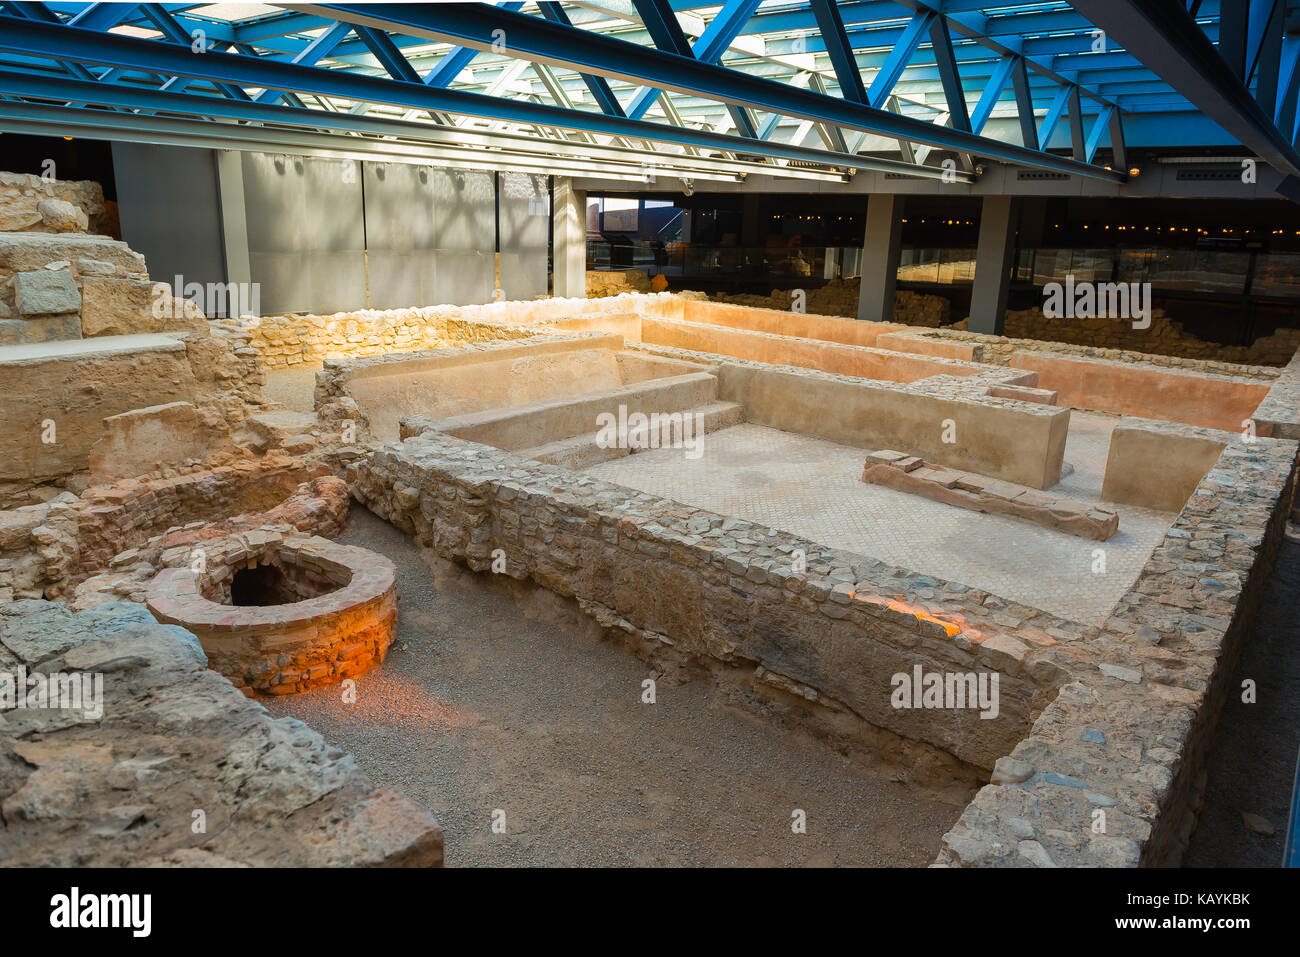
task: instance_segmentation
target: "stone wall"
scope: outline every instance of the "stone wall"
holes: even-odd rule
[[[74,556],[78,561],[67,576],[75,588],[69,602],[79,611],[105,602],[125,600],[145,603],[149,584],[161,569],[192,566],[198,549],[206,550],[207,543],[235,538],[268,528],[290,533],[332,537],[340,534],[347,516],[349,499],[345,483],[330,474],[294,484],[304,471],[283,469],[268,474],[227,471],[191,476],[189,481],[129,482],[113,489],[94,490],[86,495]]]
[[[170,530],[172,545],[179,544],[181,532],[193,535],[196,525],[230,518],[239,527],[239,517],[269,511],[269,518],[258,514],[256,522],[287,522],[302,530],[320,531],[311,509],[304,516],[291,497],[302,482],[330,470],[318,461],[291,458],[280,452],[258,461],[246,460],[215,468],[189,467],[170,476],[152,479],[129,479],[110,486],[97,486],[86,490],[80,498],[66,491],[47,502],[0,511],[0,602],[26,598],[56,598],[65,596],[73,586],[110,568],[116,561],[131,566],[139,556],[121,554]],[[102,580],[95,587],[134,598],[132,589],[114,592],[112,586],[124,577],[115,570],[109,583]],[[288,512],[275,510],[283,503]]]
[[[1112,430],[1105,466],[1101,496],[1104,501],[1175,512],[1182,509],[1208,471],[1213,468],[1225,448],[1241,438],[1241,433],[1220,431],[1164,421],[1125,417]]]
[[[366,436],[385,442],[398,438],[401,418],[418,414],[441,418],[611,387],[622,383],[617,355],[624,341],[617,335],[593,332],[564,335],[533,335],[528,338],[465,344],[458,347],[388,354],[344,360],[328,360],[317,377],[314,406],[329,422],[352,417]]]
[[[527,337],[549,330],[564,331],[565,325],[582,318],[634,312],[676,299],[670,295],[621,294],[612,299],[575,299],[555,298],[532,301],[515,301],[466,306],[436,306],[387,310],[365,310],[324,316],[305,314],[241,318],[236,324],[249,334],[250,343],[267,369],[287,368],[304,362],[372,356]]]
[[[0,345],[47,342],[96,337],[176,331],[205,333],[207,324],[201,311],[186,299],[174,299],[167,284],[150,282],[143,257],[122,242],[103,236],[71,232],[52,233],[17,232],[0,234]]]
[[[237,439],[244,420],[265,403],[260,391],[265,377],[243,331],[215,325],[201,333],[107,337],[89,341],[0,349],[0,418],[8,426],[0,436],[0,509],[49,499],[63,489],[81,492],[88,484],[91,453],[104,434],[105,418],[174,402],[192,406],[194,460],[175,459],[181,444],[169,449],[157,443],[159,456],[146,455],[142,447],[127,447],[125,457],[140,476],[158,468],[193,466],[238,457]]]
[[[1240,364],[1224,359],[1204,359],[1149,353],[1140,351],[1076,345],[1061,342],[988,335],[964,331],[956,327],[948,327],[940,330],[918,331],[914,335],[979,344],[982,350],[982,361],[995,364],[1008,364],[1014,355],[1021,352],[1044,352],[1062,355],[1103,359],[1114,362],[1138,363],[1156,367],[1231,375],[1244,378],[1253,378],[1271,382],[1278,376],[1278,370],[1270,366]]]
[[[1057,392],[1062,406],[1157,419],[1222,430],[1240,431],[1269,391],[1269,380],[1243,378],[1205,371],[1164,368],[1079,356],[1066,356],[1040,351],[1024,351],[1012,357],[1010,367],[1038,374],[1037,386]]]
[[[1300,439],[1300,396],[1300,352],[1297,352],[1280,374],[1264,400],[1259,404],[1252,417],[1259,435],[1291,439]]]
[[[1060,480],[1070,410],[1035,401],[995,396],[990,391],[1000,385],[1033,385],[1034,376],[996,367],[969,367],[964,375],[937,374],[906,384],[876,381],[807,368],[726,357],[644,343],[635,350],[705,366],[720,379],[719,398],[743,406],[747,421],[777,429],[816,436],[840,444],[871,450],[883,448],[900,449],[954,469],[967,470],[1042,490]],[[944,441],[945,421],[952,421],[955,441]],[[928,360],[943,370],[945,360]]]
[[[72,577],[78,556],[78,526],[79,502],[73,494],[64,492],[49,502],[0,511],[0,604],[22,598],[57,598],[64,594]]]
[[[571,597],[612,632],[626,634],[641,650],[662,648],[714,667],[733,668],[791,692],[826,724],[863,724],[934,746],[984,770],[1022,735],[1037,709],[1079,665],[1079,651],[1065,647],[1089,630],[956,583],[939,581],[769,529],[599,481],[431,431],[397,445],[389,445],[348,469],[354,497],[437,553],[481,571],[491,569],[496,548],[505,559],[505,573]],[[975,711],[923,711],[892,708],[890,676],[921,665],[934,670],[992,669],[1001,673],[1003,714],[996,720],[981,720]],[[796,567],[795,550],[803,550],[807,569]]]
[[[1285,365],[1300,346],[1300,329],[1283,328],[1246,346],[1225,345],[1200,339],[1184,331],[1180,323],[1170,320],[1161,308],[1152,309],[1150,328],[1134,330],[1131,319],[1090,318],[1056,319],[1046,317],[1040,309],[1010,310],[1006,313],[1004,335],[1012,338],[1031,339],[1089,347],[1134,351],[1149,354],[1251,365]],[[953,330],[966,330],[968,320],[964,319],[953,325]]]
[[[651,281],[646,272],[639,270],[615,271],[602,271],[588,270],[586,274],[586,292],[588,298],[600,298],[618,295],[624,293],[651,293]]]
[[[377,789],[357,770],[352,756],[332,747],[297,719],[275,719],[210,668],[198,640],[181,628],[157,624],[143,606],[113,602],[76,615],[62,603],[22,601],[0,605],[0,673],[97,674],[102,681],[102,717],[87,709],[14,709],[0,718],[0,807],[4,821],[0,865],[57,867],[244,866],[286,867],[439,866],[443,859],[442,833],[430,813],[399,794]]]
[[[934,328],[951,323],[951,301],[941,296],[917,293],[906,290],[896,290],[893,322],[904,325]],[[858,314],[860,281],[856,279],[843,280],[833,279],[821,287],[805,291],[805,312],[826,316],[836,316],[856,319]],[[794,291],[775,289],[766,297],[749,294],[715,294],[710,298],[716,301],[755,307],[790,310],[794,300]]]
[[[1296,442],[1266,440],[1230,444],[1203,480],[1097,637],[1108,652],[1090,676],[1064,684],[1058,697],[1039,716],[1030,735],[997,763],[992,777],[944,839],[938,863],[953,866],[1177,866],[1196,821],[1214,727],[1234,674],[1234,665],[1266,585],[1295,490]]]
[[[0,232],[107,232],[112,217],[108,213],[100,184],[92,181],[64,181],[28,174],[0,172]]]
[[[302,482],[328,472],[324,465],[276,454],[260,461],[242,461],[213,469],[197,468],[175,476],[149,480],[126,480],[115,485],[89,488],[81,499],[77,539],[78,555],[71,577],[74,583],[108,567],[111,561],[128,548],[139,545],[169,528],[221,520],[269,510],[288,499]]]

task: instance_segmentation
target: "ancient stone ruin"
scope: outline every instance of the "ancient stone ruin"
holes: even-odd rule
[[[833,754],[856,788],[884,788],[917,835],[901,861],[872,845],[851,861],[973,867],[1174,865],[1182,861],[1196,824],[1215,727],[1291,515],[1300,428],[1300,356],[1266,353],[1257,363],[965,331],[918,298],[891,324],[636,288],[607,273],[587,297],[210,319],[152,279],[140,253],[93,230],[105,213],[96,187],[4,175],[0,209],[0,675],[86,675],[102,682],[102,697],[57,707],[0,684],[0,860],[83,865],[431,865],[495,860],[467,820],[544,816],[545,799],[467,793],[446,747],[480,748],[531,777],[557,754],[478,744],[493,729],[532,726],[512,681],[544,706],[557,691],[528,670],[555,655],[588,655],[567,680],[590,696],[656,694],[670,724],[722,709],[739,714],[777,763]],[[620,860],[617,828],[597,848],[546,839],[510,861]],[[550,713],[614,742],[637,723],[615,707],[595,719],[557,704]],[[609,776],[621,790],[636,784],[611,743]],[[206,808],[207,831],[191,829],[191,809]],[[700,756],[698,781],[724,774]],[[686,692],[709,704],[686,713]]]

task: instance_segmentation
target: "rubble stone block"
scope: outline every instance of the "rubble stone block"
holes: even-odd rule
[[[89,218],[83,210],[71,203],[60,199],[51,198],[42,200],[37,204],[37,210],[46,229],[51,233],[86,232],[89,227]]]
[[[12,319],[0,320],[0,345],[8,345],[49,342],[81,338],[81,324],[79,318],[74,314],[24,319]]]
[[[159,470],[170,465],[177,465],[191,459],[201,459],[209,443],[209,431],[201,421],[193,404],[184,400],[128,411],[105,418],[103,434],[90,451],[89,465],[96,484],[105,484]]]
[[[55,315],[79,312],[82,305],[82,298],[70,269],[50,270],[41,269],[27,272],[20,272],[14,277],[15,301],[18,313],[25,317]]]
[[[105,278],[85,277],[82,288],[82,333],[87,337],[157,332],[164,328],[163,320],[153,315],[153,282],[126,278]]]

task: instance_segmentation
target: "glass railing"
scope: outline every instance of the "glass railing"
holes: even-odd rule
[[[1014,275],[1017,281],[1038,286],[1072,277],[1075,282],[1150,282],[1155,290],[1300,299],[1300,253],[1269,253],[1247,250],[1179,249],[1168,247],[1100,248],[1044,248],[1018,250]],[[641,269],[651,276],[661,273],[670,278],[726,278],[782,281],[844,279],[859,277],[862,249],[855,247],[787,246],[724,246],[677,243],[588,241],[587,268],[595,270]],[[976,260],[974,248],[911,248],[901,251],[898,281],[937,285],[969,285],[974,279]]]
[[[897,279],[901,281],[948,285],[960,285],[972,283],[974,279],[975,263],[975,250],[971,248],[910,248],[901,251]]]
[[[1251,291],[1254,295],[1280,297],[1300,298],[1300,253],[1263,253],[1257,254],[1254,266]]]
[[[670,277],[726,277],[764,279],[837,278],[843,274],[837,251],[826,247],[724,246],[675,243],[662,244],[645,241],[622,243],[589,240],[587,244],[587,268],[597,270],[641,270],[652,276],[660,274]]]

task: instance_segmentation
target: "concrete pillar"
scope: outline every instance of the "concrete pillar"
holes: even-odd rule
[[[896,282],[901,248],[901,219],[903,198],[897,194],[870,194],[867,208],[861,268],[861,280],[858,313],[858,320],[889,322],[893,319]]]
[[[969,331],[997,335],[1003,334],[1008,293],[1013,260],[1019,204],[1017,197],[989,195],[983,199],[977,248],[975,272],[971,298]]]
[[[586,192],[572,189],[571,178],[555,176],[553,190],[552,227],[553,231],[553,297],[586,298]]]
[[[242,159],[242,152],[234,150],[216,150],[216,158],[218,198],[220,214],[222,249],[224,258],[226,283],[251,284],[252,280],[245,207]]]

